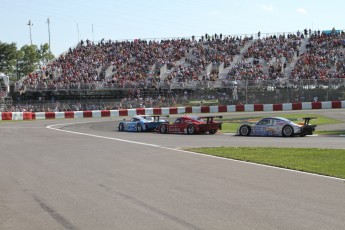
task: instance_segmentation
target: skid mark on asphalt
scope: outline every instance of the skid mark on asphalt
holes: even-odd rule
[[[61,225],[66,229],[71,230],[77,230],[77,228],[71,223],[62,216],[52,208],[38,198],[37,196],[33,195],[34,200],[38,203],[40,207],[50,215],[55,221]]]
[[[193,152],[179,149],[166,147],[153,144],[146,143],[117,138],[103,136],[86,133],[77,132],[73,131],[65,130],[59,128],[55,128],[61,126],[61,128],[64,126],[69,125],[85,123],[89,123],[87,122],[81,122],[79,123],[72,123],[58,124],[46,126],[46,128],[57,131],[63,132],[80,135],[98,138],[112,140],[124,142],[134,144],[143,145],[157,148],[169,150],[178,152],[182,152],[196,155],[206,157],[214,158],[231,161],[235,162],[239,162],[244,164],[248,164],[257,166],[281,170],[304,174],[336,180],[345,181],[344,179],[322,175],[299,171],[291,169],[281,168],[273,166],[243,161],[227,158],[209,155]]]
[[[21,188],[21,191],[28,196],[32,197],[33,199],[41,208],[42,209],[50,215],[55,221],[66,229],[71,230],[78,230],[78,228],[76,227],[55,210],[49,206],[45,203],[37,196],[33,194],[26,188]],[[20,182],[15,178],[11,176],[10,177],[14,182],[17,185],[21,187],[22,186]]]
[[[200,228],[182,219],[170,214],[165,212],[150,205],[136,198],[118,191],[116,191],[109,187],[105,185],[101,184],[98,185],[103,188],[107,191],[111,191],[111,192],[116,194],[134,205],[140,208],[142,208],[157,215],[162,216],[162,217],[170,220],[176,224],[178,224],[187,229],[195,230],[199,230]]]

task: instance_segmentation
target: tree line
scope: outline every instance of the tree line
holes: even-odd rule
[[[51,60],[55,58],[51,51],[50,51],[48,43],[42,44],[38,47],[37,45],[25,45],[18,49],[16,43],[4,43],[0,41],[0,73],[3,73],[10,77],[11,80],[18,80],[23,77],[45,65]]]

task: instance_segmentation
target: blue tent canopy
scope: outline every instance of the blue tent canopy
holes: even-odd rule
[[[341,30],[324,30],[323,29],[322,34],[324,34],[328,35],[333,33],[338,34],[339,34],[343,31]]]

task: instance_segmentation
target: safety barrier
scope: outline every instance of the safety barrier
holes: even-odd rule
[[[167,115],[191,113],[213,113],[236,112],[272,111],[308,110],[319,109],[338,109],[345,108],[345,101],[328,101],[324,102],[304,102],[294,103],[272,104],[256,104],[234,105],[206,106],[175,107],[159,108],[141,108],[131,109],[109,110],[79,111],[51,112],[0,112],[0,120],[31,120],[54,119],[83,118],[119,117],[122,116],[147,115]]]

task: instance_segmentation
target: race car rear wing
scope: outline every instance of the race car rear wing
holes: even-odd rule
[[[156,115],[149,115],[147,116],[153,117],[153,121],[156,122],[163,122],[161,121],[170,122],[168,121],[169,115],[164,116]]]
[[[212,123],[215,117],[216,118],[223,118],[223,116],[202,116],[198,118],[205,119],[206,119],[206,123]]]
[[[309,125],[310,121],[310,120],[315,119],[317,119],[317,117],[306,117],[302,118],[304,121],[304,125]]]

